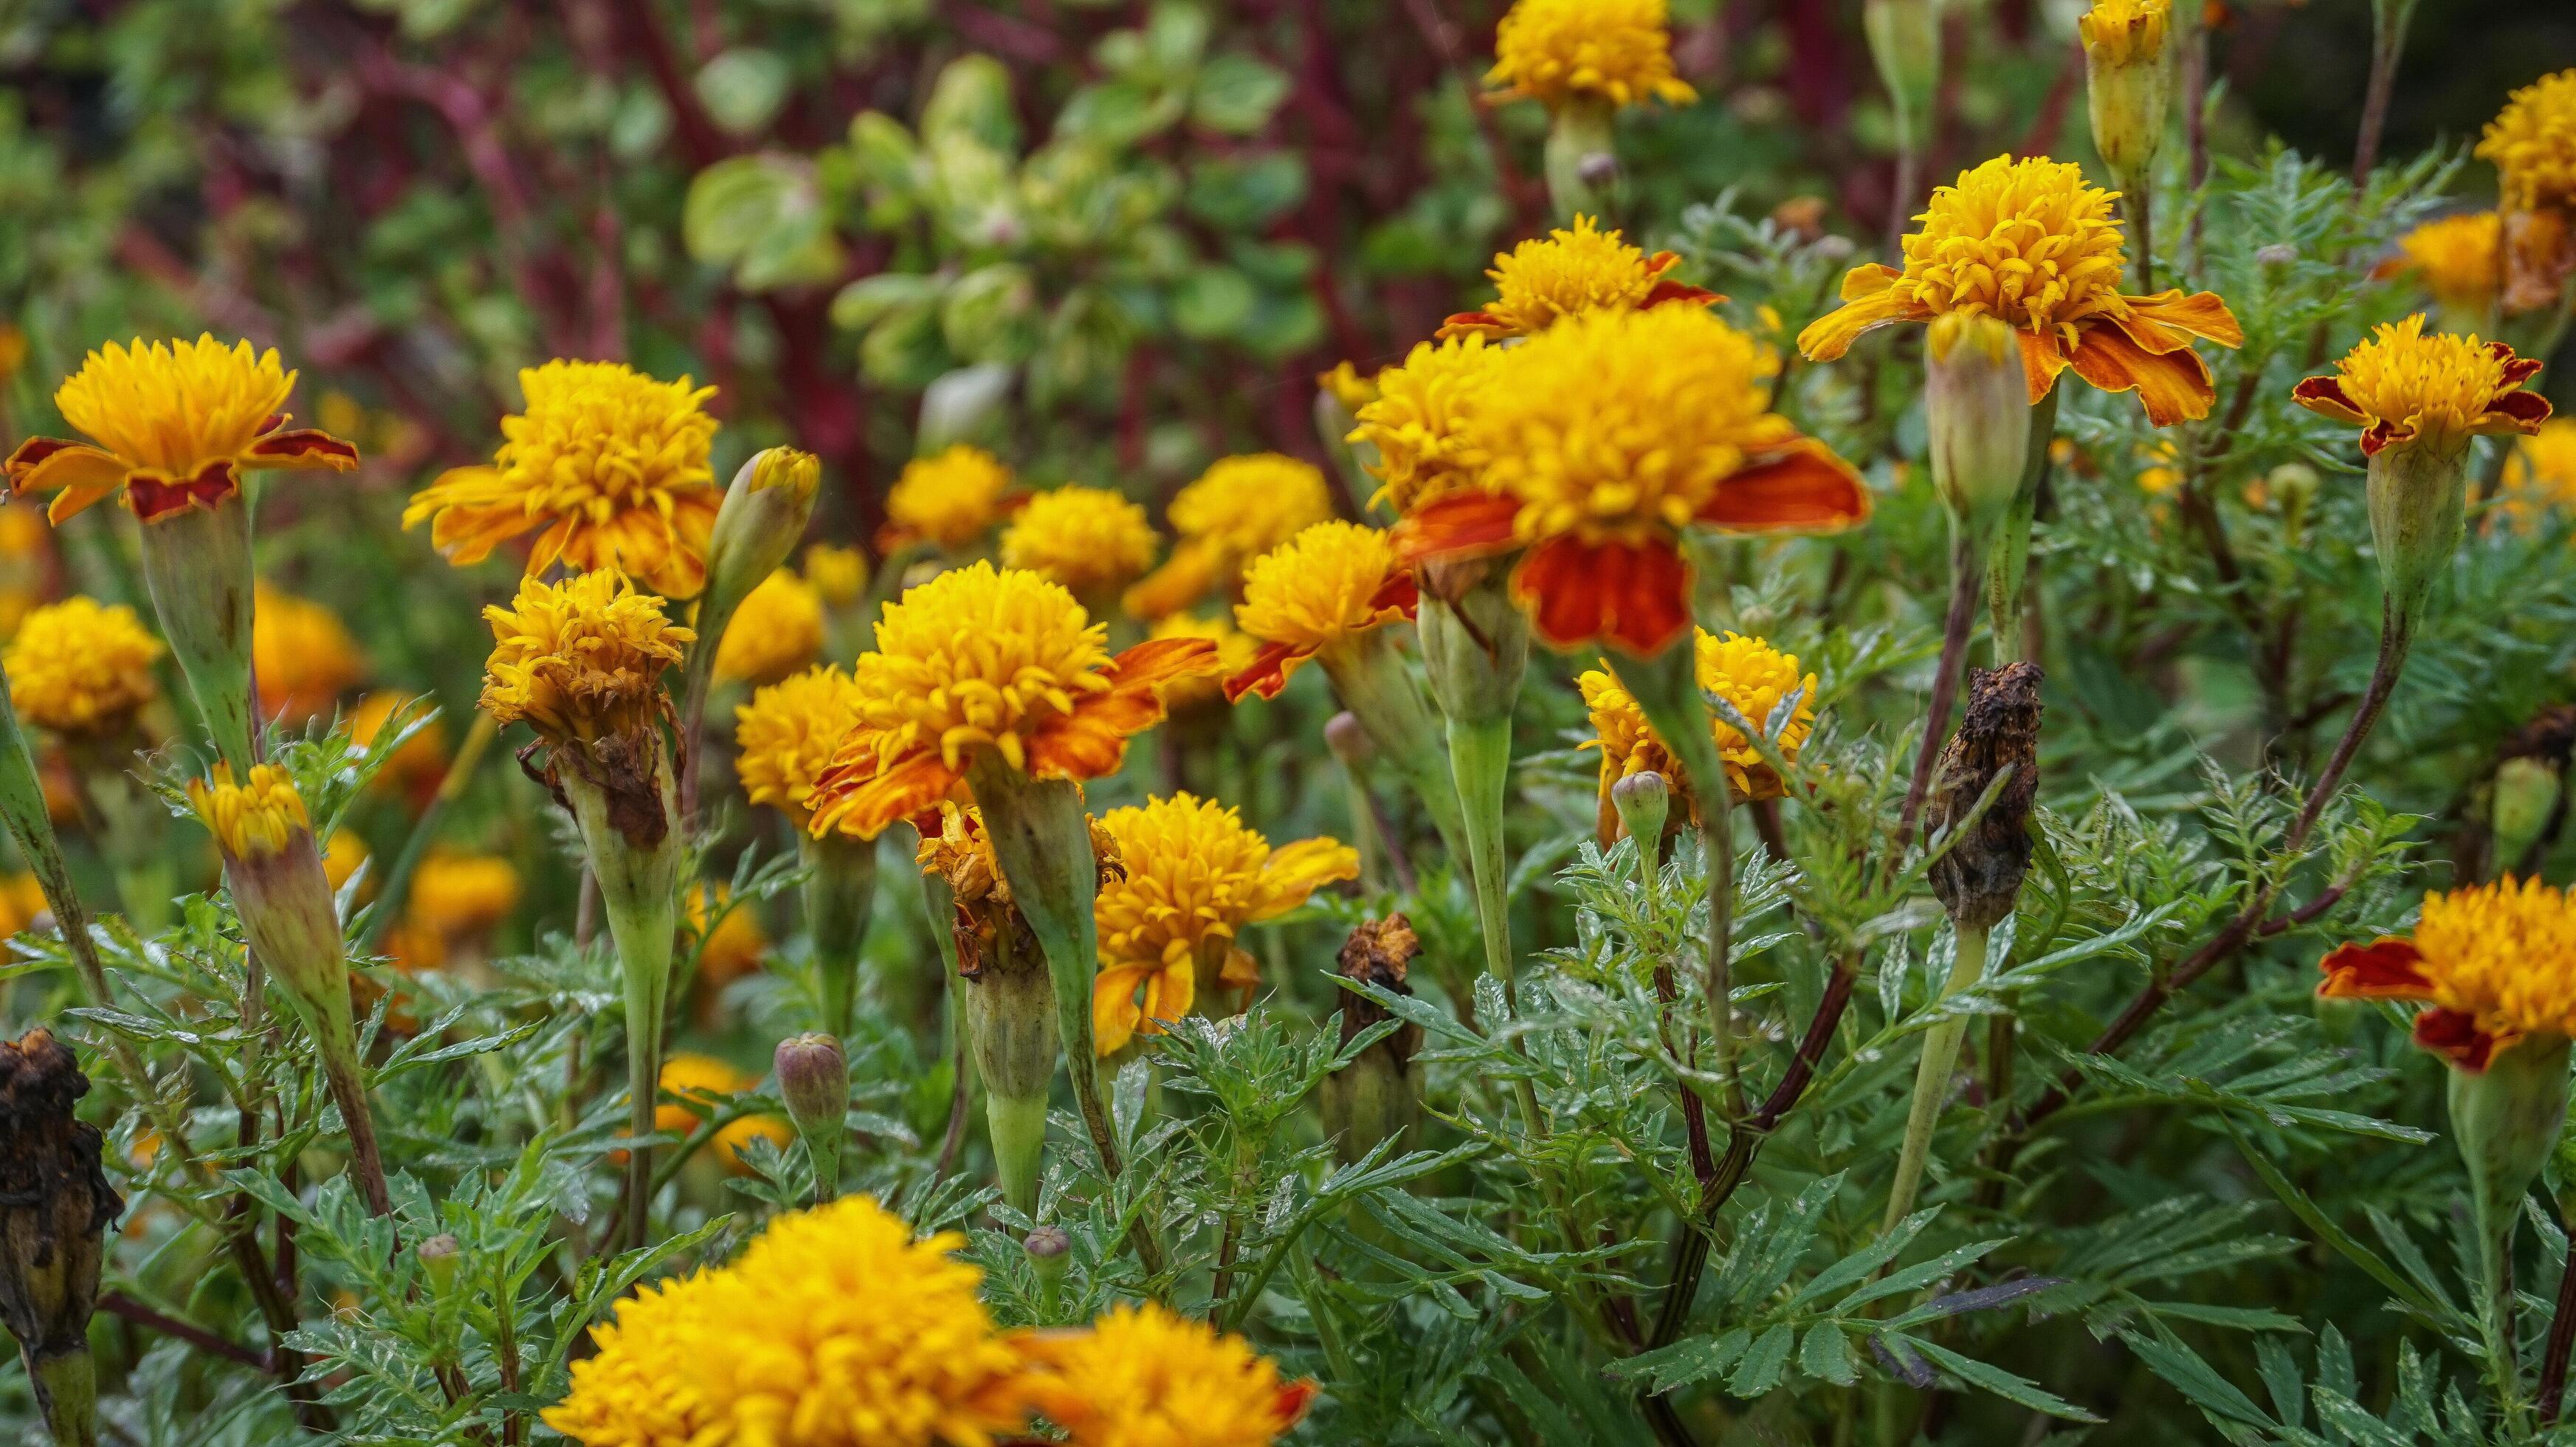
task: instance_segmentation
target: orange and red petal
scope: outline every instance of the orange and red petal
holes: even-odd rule
[[[1728,300],[1726,296],[1701,287],[1669,280],[1657,280],[1639,304],[1641,310],[1669,304],[1694,304],[1704,306],[1720,304]],[[1670,257],[1671,253],[1661,253],[1665,257]]]
[[[1112,691],[1143,690],[1149,693],[1160,685],[1182,679],[1209,675],[1219,671],[1218,648],[1212,639],[1179,637],[1145,641],[1122,651],[1111,660],[1104,675]]]
[[[205,463],[192,477],[183,480],[149,469],[138,469],[127,476],[126,503],[139,520],[148,523],[180,514],[194,508],[214,509],[239,491],[238,475],[233,459],[225,458]]]
[[[2542,370],[2543,360],[2537,357],[2518,357],[2511,345],[2501,342],[2489,343],[2489,354],[2503,363],[2503,384],[2517,387]]]
[[[2473,1074],[2486,1071],[2495,1054],[2514,1045],[2521,1037],[2517,1034],[2493,1034],[2480,1029],[2472,1015],[2444,1007],[2423,1010],[2416,1018],[2412,1038],[2419,1047],[2441,1055],[2453,1066]]]
[[[1531,609],[1536,630],[1549,645],[1569,651],[1598,641],[1637,657],[1653,656],[1690,628],[1691,568],[1671,542],[1586,544],[1572,537],[1559,537],[1533,548],[1516,570],[1512,582],[1514,595]]]
[[[2160,426],[2206,417],[2215,401],[2215,388],[2206,364],[2188,347],[2162,354],[2148,350],[2117,323],[2103,323],[2083,328],[2068,362],[2085,381],[2105,392],[2136,391],[2153,425]]]
[[[1851,300],[1852,279],[1847,277],[1845,287],[1846,303],[1812,322],[1799,333],[1796,344],[1800,352],[1810,360],[1828,362],[1841,358],[1858,338],[1876,328],[1900,321],[1919,319],[1892,291],[1884,287]]]
[[[1871,499],[1867,486],[1850,465],[1818,441],[1802,437],[1779,455],[1740,470],[1723,480],[1697,516],[1698,520],[1736,532],[1830,531],[1862,523],[1871,514]]]
[[[2335,420],[2359,426],[2368,424],[2369,418],[2350,399],[2344,390],[2339,377],[2334,375],[2308,377],[2295,384],[2292,393],[2293,401],[2306,409]]]
[[[2418,433],[2416,427],[2380,420],[2372,423],[2361,435],[2361,448],[2365,456],[2374,456],[2387,447],[2411,441]]]
[[[8,457],[4,470],[11,494],[50,491],[58,493],[48,509],[48,518],[57,524],[116,491],[125,481],[129,471],[124,461],[97,447],[55,439],[30,437]]]
[[[2022,360],[2028,397],[2032,405],[2036,405],[2047,396],[2069,363],[2055,331],[2037,332],[2019,328],[2014,333]]]
[[[2489,411],[2479,417],[2469,430],[2482,434],[2518,433],[2526,435],[2536,433],[2552,414],[2551,404],[2539,394],[2521,391],[2500,393],[2493,401]]]
[[[2385,936],[2368,944],[2347,944],[2335,949],[2319,963],[2323,978],[2316,991],[2320,998],[2419,1000],[2432,999],[2432,984],[2422,971],[2422,956],[2410,939]]]
[[[1435,341],[1474,335],[1496,340],[1516,334],[1510,325],[1488,312],[1476,311],[1448,315],[1435,333]]]
[[[1281,1431],[1294,1426],[1302,1419],[1319,1391],[1318,1383],[1310,1379],[1302,1379],[1282,1386],[1273,1402],[1272,1413]]]
[[[871,840],[894,823],[910,819],[936,807],[954,791],[962,775],[947,767],[935,750],[921,750],[881,768],[873,753],[846,763],[836,762],[817,783],[810,832],[818,837],[834,832]]]
[[[244,468],[350,471],[359,466],[360,454],[354,445],[319,429],[272,430],[254,440],[238,459]]]
[[[1420,595],[1418,583],[1410,568],[1392,573],[1371,597],[1368,604],[1375,622],[1391,621],[1397,617],[1410,621],[1417,616]]]
[[[1396,554],[1407,562],[1436,557],[1489,556],[1509,551],[1519,543],[1514,531],[1521,504],[1508,495],[1480,491],[1454,494],[1429,502],[1399,521],[1391,535]]]
[[[2187,294],[2175,289],[2149,297],[2127,297],[2131,313],[2158,326],[2208,340],[2233,350],[2244,344],[2241,325],[2221,298],[2210,292]],[[2154,345],[2142,336],[2138,340],[2156,350],[2168,350]]]
[[[1238,702],[1248,692],[1266,700],[1274,698],[1284,687],[1296,663],[1302,660],[1310,650],[1302,651],[1292,645],[1273,642],[1264,644],[1247,667],[1223,680],[1222,689],[1228,703]]]

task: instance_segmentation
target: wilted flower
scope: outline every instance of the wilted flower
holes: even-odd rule
[[[908,461],[887,497],[887,522],[877,541],[883,551],[923,542],[954,552],[979,542],[1020,499],[1012,493],[1013,477],[1009,468],[991,454],[969,444],[955,443],[935,455]]]
[[[1620,230],[1599,230],[1592,216],[1577,214],[1572,229],[1556,229],[1543,239],[1524,240],[1508,253],[1497,254],[1487,276],[1496,284],[1497,298],[1482,310],[1451,315],[1439,330],[1440,338],[1479,335],[1494,339],[1539,333],[1563,318],[1615,309],[1639,309],[1671,303],[1705,305],[1726,300],[1713,292],[1667,279],[1664,274],[1681,259],[1670,250],[1649,255],[1624,241]]]
[[[2028,661],[2013,661],[1995,669],[1973,669],[1963,722],[1944,747],[1935,769],[1941,787],[1928,798],[1923,826],[1929,838],[1965,821],[1998,778],[2010,769],[2001,789],[1968,834],[1958,839],[1930,866],[1929,883],[1951,917],[1962,928],[1987,929],[2013,914],[2033,847],[2029,821],[2038,785],[2037,743],[2043,712],[2040,696],[2042,669]]]
[[[107,736],[122,733],[157,692],[152,667],[166,651],[126,605],[103,605],[86,596],[75,596],[31,611],[4,649],[11,702],[21,716],[36,726],[66,735]]]
[[[95,1383],[87,1336],[100,1285],[107,1233],[125,1207],[102,1169],[102,1132],[76,1117],[75,1104],[90,1086],[71,1050],[42,1028],[14,1042],[0,1042],[0,1322],[19,1343],[24,1367],[54,1440],[65,1447],[95,1441]]]
[[[1168,519],[1178,539],[1164,564],[1127,591],[1123,605],[1132,614],[1150,621],[1185,608],[1215,587],[1231,587],[1243,565],[1333,514],[1330,492],[1322,473],[1309,463],[1273,452],[1220,459],[1174,497]]]
[[[824,645],[824,619],[820,595],[793,572],[782,568],[774,572],[747,594],[723,633],[713,661],[713,677],[720,682],[770,683],[785,677],[811,662]]]
[[[406,529],[430,520],[434,545],[458,566],[480,562],[499,544],[542,527],[525,565],[529,577],[540,577],[559,562],[576,571],[611,569],[640,578],[665,597],[692,598],[706,584],[706,553],[721,498],[708,459],[717,421],[701,409],[716,389],[694,387],[688,376],[666,384],[619,363],[558,360],[519,373],[526,410],[502,418],[503,441],[492,465],[453,469],[413,496],[403,516]]]
[[[1052,1370],[1031,1375],[1027,1387],[1041,1412],[1067,1429],[1071,1447],[1132,1447],[1186,1443],[1190,1447],[1267,1447],[1301,1420],[1318,1388],[1311,1380],[1284,1381],[1275,1363],[1257,1353],[1242,1339],[1149,1302],[1114,1307],[1087,1331],[1036,1333],[1025,1346],[1030,1359]]]
[[[1817,675],[1801,672],[1798,659],[1757,638],[1695,630],[1696,683],[1706,694],[1723,699],[1758,729],[1766,726],[1773,712],[1792,692],[1800,695],[1798,707],[1781,728],[1776,744],[1783,759],[1794,761],[1813,727]],[[1612,673],[1598,669],[1581,674],[1577,684],[1590,714],[1596,737],[1583,746],[1600,750],[1599,822],[1604,844],[1618,836],[1611,791],[1621,780],[1648,772],[1661,776],[1683,797],[1693,819],[1699,819],[1699,803],[1690,796],[1688,779],[1665,745],[1655,736],[1635,699]],[[1711,731],[1736,796],[1746,800],[1781,797],[1785,785],[1749,738],[1722,718],[1711,718]]]
[[[1082,598],[1109,599],[1152,566],[1157,539],[1144,508],[1119,493],[1100,488],[1069,485],[1034,494],[1005,529],[1000,540],[1000,561],[1004,566],[1029,570],[1055,581]]]
[[[1593,101],[1619,108],[1653,99],[1683,105],[1696,99],[1696,92],[1676,75],[1671,62],[1667,0],[1517,0],[1496,28],[1496,62],[1486,75],[1495,99],[1535,98],[1554,108],[1571,101]]]
[[[1245,576],[1243,603],[1234,611],[1243,633],[1261,644],[1249,665],[1225,678],[1224,689],[1230,700],[1249,692],[1274,698],[1295,670],[1316,653],[1358,633],[1412,616],[1419,598],[1410,567],[1398,561],[1388,533],[1358,524],[1336,520],[1315,525],[1252,563]]]
[[[1996,316],[2015,329],[2032,401],[2039,402],[2068,367],[2093,386],[2111,392],[2136,391],[2155,425],[2206,416],[2215,398],[2209,371],[2190,345],[2195,336],[2233,348],[2242,344],[2242,329],[2217,295],[2168,291],[2142,298],[2118,290],[2126,262],[2111,193],[2085,184],[2079,167],[2039,157],[2017,160],[2005,155],[1962,173],[1955,185],[1937,188],[1916,232],[1903,238],[1904,269],[1873,263],[1856,268],[1843,280],[1843,306],[1810,324],[1797,339],[1802,353],[1817,361],[1837,360],[1865,332],[1894,322],[1925,322],[1950,311]]]
[[[272,720],[301,721],[329,712],[341,695],[364,679],[368,665],[354,635],[328,606],[261,583],[256,589],[253,634],[253,672],[262,712]]]
[[[511,607],[488,606],[483,613],[496,635],[481,703],[502,725],[524,719],[553,741],[592,740],[645,730],[668,706],[660,684],[663,672],[678,661],[694,633],[669,622],[659,597],[637,592],[625,576],[611,570],[579,574],[558,585],[524,578]]]

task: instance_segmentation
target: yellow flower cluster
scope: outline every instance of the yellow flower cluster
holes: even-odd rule
[[[843,740],[861,724],[860,698],[853,678],[836,666],[817,666],[761,689],[736,710],[736,771],[752,804],[775,806],[800,825],[807,821],[816,785]]]
[[[1283,645],[1301,656],[1404,615],[1403,605],[1392,606],[1381,596],[1402,570],[1387,532],[1336,519],[1314,525],[1254,561],[1244,575],[1243,601],[1234,612],[1243,633],[1264,642]]]
[[[2060,332],[2072,346],[2077,324],[2096,315],[2126,312],[2118,286],[2126,263],[2120,225],[2113,211],[2113,193],[2085,184],[2078,166],[2046,160],[1999,157],[1961,175],[1956,185],[1936,189],[1918,231],[1903,238],[1904,273],[1892,286],[1898,301],[1935,311],[1992,315],[2019,329]]]
[[[295,723],[322,715],[334,707],[340,696],[365,678],[368,666],[357,639],[336,613],[323,604],[262,583],[255,588],[252,661],[262,711],[271,718]]]
[[[2535,879],[2517,882],[2509,878],[2495,884],[2426,896],[2413,938],[2435,1004],[2472,1016],[2482,1031],[2499,1036],[2543,1035],[2576,1036],[2576,910],[2565,892]]]
[[[658,597],[638,592],[621,573],[602,571],[579,574],[558,585],[525,578],[511,607],[491,606],[483,610],[496,638],[480,703],[502,725],[525,719],[549,738],[589,740],[643,730],[664,706],[661,673],[680,660],[694,633],[669,622]]]
[[[1445,341],[1417,344],[1400,365],[1379,373],[1376,398],[1356,410],[1357,427],[1346,440],[1373,445],[1378,456],[1372,470],[1384,485],[1378,497],[1403,515],[1424,503],[1475,486],[1476,468],[1460,439],[1480,392],[1503,353],[1482,334],[1471,333]]]
[[[1696,631],[1695,671],[1701,689],[1724,700],[1757,729],[1765,726],[1771,713],[1790,693],[1805,690],[1794,714],[1781,731],[1778,743],[1782,758],[1793,761],[1812,730],[1817,677],[1800,671],[1799,660],[1760,639],[1729,633],[1722,636]],[[1645,772],[1661,773],[1676,791],[1687,792],[1688,784],[1662,742],[1656,739],[1635,700],[1610,672],[1598,669],[1580,675],[1578,685],[1597,735],[1587,746],[1603,753],[1600,784],[1605,820],[1610,818],[1607,792],[1618,780]],[[1712,731],[1735,795],[1743,799],[1778,798],[1785,784],[1746,735],[1722,719],[1712,719]]]
[[[2159,62],[2163,56],[2170,22],[2171,0],[2097,0],[2078,20],[2079,34],[2089,55],[2098,65],[2123,66]]]
[[[1001,515],[1013,482],[1012,471],[991,454],[970,444],[957,443],[932,456],[908,461],[887,497],[888,542],[926,541],[953,552],[980,541]]]
[[[772,573],[747,594],[720,639],[712,667],[716,681],[765,684],[785,677],[811,662],[824,646],[823,604],[819,593],[791,570],[782,568]]]
[[[2417,313],[2395,323],[2384,324],[2342,358],[2333,377],[2303,380],[2293,395],[2310,410],[2364,427],[2365,451],[2421,439],[2425,445],[2446,450],[2464,446],[2471,435],[2534,430],[2549,414],[2546,402],[2521,388],[2539,368],[2537,360],[2517,358],[2510,348],[2471,336],[2426,332],[2426,318]]]
[[[1030,1381],[1040,1410],[1066,1428],[1075,1447],[1266,1447],[1301,1419],[1315,1391],[1314,1383],[1283,1381],[1274,1363],[1254,1351],[1247,1342],[1150,1302],[1114,1307],[1086,1333],[1038,1333],[1028,1345],[1029,1355],[1053,1370]]]
[[[999,559],[1006,567],[1026,569],[1057,582],[1081,597],[1093,597],[1126,586],[1152,566],[1157,541],[1144,507],[1108,489],[1069,485],[1033,495],[1002,533]]]
[[[11,702],[21,716],[33,725],[67,735],[105,735],[122,731],[156,692],[152,668],[166,650],[146,629],[132,608],[75,596],[31,611],[6,646],[5,659]]]
[[[1499,255],[1487,275],[1495,284],[1498,297],[1481,311],[1451,318],[1442,334],[1478,333],[1496,336],[1534,335],[1563,319],[1596,311],[1643,307],[1655,294],[1663,274],[1677,259],[1671,252],[1650,256],[1624,241],[1620,230],[1600,230],[1591,216],[1576,215],[1573,228],[1553,230],[1547,237],[1522,241],[1511,252]]]
[[[803,577],[827,605],[833,608],[847,608],[858,602],[865,593],[870,577],[870,567],[864,554],[859,549],[818,542],[808,547],[804,556]]]
[[[2576,68],[2549,75],[2511,93],[2507,104],[2485,129],[2474,154],[2494,165],[2499,175],[2504,210],[2576,209]]]
[[[680,1099],[656,1104],[654,1132],[686,1139],[702,1121],[724,1111],[732,1099],[755,1087],[759,1080],[720,1059],[695,1052],[677,1052],[664,1061],[658,1080],[660,1092]],[[728,1166],[745,1170],[744,1157],[753,1141],[764,1139],[783,1149],[792,1142],[792,1133],[786,1122],[775,1117],[745,1115],[717,1127],[709,1142]]]
[[[1022,570],[998,570],[980,561],[917,586],[884,610],[875,630],[877,649],[858,658],[855,674],[866,727],[895,736],[879,744],[880,753],[932,747],[950,770],[962,770],[967,750],[989,745],[1015,770],[1027,771],[1030,738],[1052,722],[1071,714],[1080,696],[1107,690],[1107,626],[1090,620],[1064,587]]]
[[[405,922],[444,937],[465,934],[489,928],[503,921],[516,909],[522,893],[519,873],[507,858],[435,849],[421,860],[408,887]]]
[[[245,783],[236,784],[229,765],[218,765],[209,780],[191,780],[186,789],[193,808],[227,856],[238,859],[268,858],[283,853],[298,835],[309,835],[311,827],[308,812],[289,774],[277,765],[259,764],[251,767]]]
[[[2399,242],[2400,255],[2392,268],[2414,276],[2441,305],[2472,313],[2482,312],[2494,303],[2501,281],[2501,217],[2492,210],[2444,216],[2412,228]]]
[[[244,453],[284,405],[298,375],[284,368],[275,349],[256,353],[246,340],[227,348],[208,334],[194,341],[135,342],[130,349],[111,342],[89,355],[83,367],[60,386],[54,401],[65,422],[133,466],[154,469],[177,479],[191,478],[206,462]]]
[[[1518,0],[1496,28],[1496,62],[1486,76],[1499,98],[1535,98],[1554,108],[1577,100],[1623,107],[1653,99],[1681,105],[1696,100],[1696,92],[1676,75],[1671,61],[1667,0]]]
[[[2502,504],[2519,522],[2534,523],[2545,510],[2576,514],[2576,418],[2553,418],[2518,446],[2508,458],[2503,476]]]

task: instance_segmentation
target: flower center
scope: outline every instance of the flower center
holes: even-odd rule
[[[2534,880],[2517,883],[2509,878],[2498,884],[2426,896],[2414,939],[2439,1005],[2473,1015],[2484,1030],[2576,1036],[2576,913],[2565,894]]]
[[[1267,641],[1305,649],[1315,649],[1374,624],[1378,613],[1371,603],[1396,565],[1392,545],[1383,531],[1339,520],[1310,527],[1286,544],[1255,561],[1247,571],[1238,620],[1245,632]]]
[[[526,411],[502,419],[504,440],[495,461],[515,486],[534,495],[533,510],[559,514],[589,509],[595,521],[604,521],[612,509],[635,506],[654,495],[712,481],[708,458],[716,423],[699,406],[716,389],[692,387],[689,377],[665,384],[621,364],[557,360],[520,373]]]
[[[2128,309],[2117,288],[2125,264],[2120,224],[2112,212],[2113,193],[2085,184],[2079,167],[2039,158],[1998,157],[1962,174],[1957,184],[1936,189],[1918,231],[1904,238],[1905,272],[1893,285],[1899,299],[1941,313],[1990,314],[2019,329],[2064,329],[2071,344],[2075,324],[2097,315],[2121,316]]]
[[[1065,588],[1024,570],[998,570],[981,561],[919,585],[887,608],[876,629],[877,651],[862,656],[855,667],[868,726],[894,735],[878,753],[884,758],[913,747],[935,747],[949,769],[964,769],[967,750],[989,743],[1016,769],[1026,769],[1025,740],[1048,722],[1072,712],[1081,695],[1106,689],[1106,627],[1093,622]]]
[[[56,392],[56,406],[69,424],[132,466],[154,469],[177,478],[191,478],[208,462],[237,456],[248,448],[287,400],[296,375],[283,369],[275,350],[255,354],[246,340],[227,349],[208,334],[192,342],[134,342],[130,349],[110,343],[89,354],[82,367]]]
[[[2465,433],[2507,387],[2503,359],[2478,337],[2425,332],[2425,318],[2418,313],[2398,323],[2382,325],[2372,337],[2353,349],[2339,365],[2343,390],[2354,406],[2373,420],[2428,433]]]
[[[282,853],[297,834],[310,829],[306,808],[286,771],[272,764],[253,765],[246,784],[235,784],[229,765],[219,765],[210,781],[189,783],[188,793],[196,811],[227,855],[240,859],[266,858]]]

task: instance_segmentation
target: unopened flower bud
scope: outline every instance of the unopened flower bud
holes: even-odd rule
[[[2267,268],[2279,268],[2288,266],[2299,258],[2298,248],[2292,243],[2278,242],[2258,248],[2253,256],[2257,263]]]
[[[2540,836],[2560,804],[2563,784],[2561,769],[2550,760],[2536,755],[2505,759],[2498,767],[2492,790],[2491,825],[2494,838],[2493,857],[2510,870]]]
[[[1324,736],[1329,749],[1345,767],[1355,771],[1365,769],[1375,756],[1375,747],[1365,728],[1355,714],[1345,710],[1333,715],[1325,725]]]
[[[2097,151],[2124,187],[2140,187],[2163,138],[2169,105],[2172,66],[2170,58],[2171,0],[2098,0],[2079,21],[2088,77],[2088,108]]]
[[[443,1295],[453,1287],[457,1278],[461,1259],[461,1244],[453,1234],[441,1234],[425,1239],[414,1249],[424,1274],[435,1291]]]
[[[1968,817],[2000,773],[2009,768],[2011,775],[1983,816],[1930,867],[1930,884],[1954,921],[1962,928],[1985,929],[2012,915],[2032,850],[2029,826],[2038,783],[2037,742],[2042,716],[2040,666],[2019,660],[1995,669],[1973,670],[1965,718],[1942,751],[1936,771],[1940,789],[1928,802],[1924,817],[1927,840]]]
[[[38,1028],[15,1043],[0,1043],[0,1320],[17,1340],[35,1395],[57,1443],[95,1443],[95,1380],[86,1333],[99,1289],[105,1235],[124,1207],[102,1172],[100,1130],[75,1118],[74,1104],[90,1087],[73,1054],[47,1031]]]
[[[1927,337],[1925,405],[1931,469],[1935,486],[1955,520],[1974,537],[1984,538],[2000,522],[2019,490],[2028,456],[2032,411],[2019,346],[2009,327],[1991,316],[1951,311],[1933,320]]]
[[[1671,792],[1668,780],[1660,772],[1647,771],[1625,776],[1611,787],[1611,801],[1628,836],[1638,841],[1641,852],[1654,850],[1659,844],[1669,813]]]
[[[774,1072],[791,1120],[808,1136],[823,1130],[837,1137],[842,1128],[850,1094],[845,1055],[838,1041],[831,1034],[805,1033],[784,1040],[776,1047],[773,1059]]]
[[[1941,72],[1941,21],[1939,0],[1865,0],[1863,11],[1864,28],[1873,61],[1889,96],[1901,146],[1918,149],[1929,139],[1930,110]],[[1916,197],[1899,197],[1898,203],[1910,212]]]
[[[802,537],[811,515],[820,479],[820,460],[812,453],[781,447],[758,452],[738,470],[720,507],[708,545],[708,589],[701,611],[700,634],[718,633],[745,596],[784,563]],[[699,646],[712,649],[712,639]]]
[[[1410,1133],[1419,1115],[1419,1083],[1410,1073],[1410,1062],[1424,1041],[1421,1027],[1408,1022],[1378,1041],[1321,1082],[1318,1098],[1326,1133],[1333,1141],[1338,1158],[1347,1163],[1360,1159],[1381,1142]],[[1412,994],[1405,976],[1420,947],[1408,918],[1400,913],[1364,922],[1354,930],[1338,954],[1339,973],[1398,995]],[[1383,1006],[1365,996],[1345,990],[1341,999],[1343,1048],[1389,1015]]]
[[[1057,1226],[1040,1226],[1029,1232],[1024,1240],[1024,1247],[1029,1256],[1037,1262],[1065,1257],[1071,1249],[1070,1235],[1062,1228]]]
[[[2306,523],[2321,482],[2316,470],[2304,463],[2290,462],[2275,467],[2264,478],[2264,489],[2281,514],[2285,546],[2294,550],[2301,546]]]

